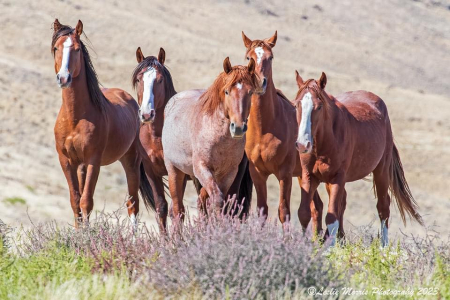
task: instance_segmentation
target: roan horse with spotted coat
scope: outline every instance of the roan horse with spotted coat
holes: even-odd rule
[[[373,172],[374,191],[378,200],[377,205],[378,212],[381,223],[381,242],[383,247],[388,244],[388,232],[391,200],[388,192],[390,190],[396,201],[404,223],[406,213],[423,225],[421,217],[417,211],[418,207],[407,184],[399,154],[393,140],[393,136],[387,109],[384,101],[372,93],[365,91],[346,92],[337,97],[333,97],[324,91],[328,79],[324,72],[318,81],[311,79],[304,81],[296,72],[296,78],[299,89],[294,103],[297,110],[297,117],[299,128],[296,146],[300,154],[301,165],[303,169],[302,180],[302,197],[299,209],[299,216],[302,227],[306,228],[311,217],[310,206],[312,202],[312,198],[320,182],[325,182],[330,196],[326,224],[333,246],[337,232],[342,225],[342,221],[345,208],[345,183],[362,179]]]
[[[119,160],[125,170],[128,184],[128,213],[136,229],[136,217],[139,211],[139,203],[138,192],[139,188],[146,204],[154,207],[150,185],[146,179],[139,152],[140,143],[138,134],[140,124],[138,116],[138,106],[136,102],[129,94],[122,90],[113,88],[109,89],[100,89],[98,80],[86,47],[80,38],[83,31],[83,25],[80,20],[75,29],[62,24],[56,19],[53,25],[54,30],[51,49],[55,62],[55,69],[57,82],[62,91],[62,103],[54,128],[56,147],[59,156],[59,160],[69,186],[70,200],[74,215],[76,228],[81,219],[87,223],[94,204],[93,200],[94,192],[100,170],[100,166],[107,165]],[[144,180],[140,181],[140,173],[144,173]]]
[[[227,56],[223,64],[224,70],[207,90],[190,90],[179,93],[170,99],[165,110],[165,120],[162,137],[165,163],[168,172],[169,188],[173,203],[173,216],[179,220],[184,218],[185,211],[183,203],[183,198],[187,176],[196,177],[207,192],[211,205],[216,212],[223,209],[227,195],[238,173],[238,169],[244,157],[245,135],[247,128],[247,120],[250,109],[252,93],[260,87],[258,78],[254,73],[255,63],[252,59],[247,67],[239,66],[232,67]],[[248,207],[252,197],[245,197],[243,206]],[[248,180],[250,178],[244,176],[243,181]],[[242,186],[247,184],[242,181]]]

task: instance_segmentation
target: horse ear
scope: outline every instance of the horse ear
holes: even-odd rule
[[[252,42],[252,40],[251,40],[245,35],[243,31],[242,32],[242,36],[244,44],[246,48],[249,48]]]
[[[232,67],[228,56],[227,59],[226,57],[223,63],[223,66],[225,73],[229,74],[232,70]]]
[[[319,80],[319,85],[322,90],[324,90],[327,82],[327,78],[325,73],[323,71],[322,74]]]
[[[248,67],[248,73],[249,71],[250,75],[253,75],[255,70],[255,62],[253,58],[250,59],[247,69]]]
[[[62,26],[58,19],[56,18],[53,24],[54,33],[55,32],[57,32]]]
[[[83,22],[82,24],[81,20],[79,20],[76,26],[76,32],[78,36],[82,36],[81,35],[83,32]]]
[[[160,64],[164,65],[165,59],[165,51],[161,46],[158,56],[158,60],[160,63]]]
[[[295,71],[296,75],[296,81],[299,88],[303,86],[304,82],[300,75],[299,74],[297,70]]]
[[[277,31],[275,31],[275,34],[270,38],[264,40],[271,48],[275,47],[277,39]]]
[[[138,63],[142,62],[145,58],[142,52],[140,47],[138,47],[136,51],[136,58]]]

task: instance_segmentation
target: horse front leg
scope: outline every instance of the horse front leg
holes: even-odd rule
[[[86,172],[86,179],[84,188],[82,196],[81,195],[80,205],[82,217],[85,224],[88,224],[89,220],[90,212],[91,214],[93,208],[94,202],[93,198],[100,170],[100,162],[92,162],[87,165]]]
[[[335,176],[329,184],[330,196],[327,215],[325,220],[330,240],[331,238],[331,246],[334,246],[336,242],[336,237],[340,227],[339,220],[343,220],[340,217],[340,207],[342,207],[342,203],[343,199],[346,194],[345,189],[345,175],[341,173]]]
[[[267,218],[268,214],[267,195],[267,180],[268,176],[260,172],[250,160],[249,164],[250,175],[253,181],[255,188],[257,196],[257,214],[263,216]]]
[[[313,176],[306,172],[304,172],[302,176],[301,191],[301,201],[300,206],[298,210],[298,216],[303,229],[305,231],[311,219],[312,215],[312,210],[314,214],[317,208],[317,215],[314,216],[313,225],[313,233],[317,234],[320,227],[318,222],[319,214],[321,217],[321,212],[320,208],[315,205],[319,206],[321,202],[320,198],[317,199],[318,195],[316,192],[319,184],[319,180]]]
[[[74,216],[74,225],[77,229],[81,220],[80,200],[82,191],[80,191],[80,187],[77,176],[77,166],[70,164],[69,159],[61,153],[59,157],[60,164],[67,181],[69,188],[70,197],[70,201]]]
[[[283,225],[283,229],[286,222],[289,223],[290,219],[290,202],[292,183],[292,174],[285,174],[279,181],[280,190],[279,201],[279,206],[278,210],[279,218],[280,221]]]
[[[203,187],[206,191],[209,196],[210,201],[213,207],[216,212],[220,212],[224,205],[224,195],[217,183],[210,169],[206,165],[205,163],[197,159],[193,159],[194,162],[196,162],[193,167],[195,176],[200,182]]]

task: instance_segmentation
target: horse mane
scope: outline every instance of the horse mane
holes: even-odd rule
[[[280,97],[292,106],[293,106],[293,103],[285,96],[281,90],[277,89],[276,88],[276,92],[279,97]]]
[[[176,94],[171,75],[167,67],[159,62],[157,58],[153,56],[148,56],[137,65],[132,74],[132,83],[133,89],[136,89],[138,81],[137,76],[141,71],[150,67],[154,68],[162,74],[164,79],[165,97],[164,101],[165,105],[171,97]]]
[[[256,88],[257,84],[256,76],[250,74],[246,66],[238,66],[240,65],[232,67],[232,71],[228,74],[224,72],[220,73],[212,85],[201,95],[199,99],[201,107],[201,111],[205,113],[210,115],[214,113],[218,108],[222,106],[223,101],[224,97],[223,98],[224,91],[232,86],[238,82],[243,82],[250,83],[253,88]]]
[[[87,48],[81,39],[80,40],[81,49],[83,56],[84,60],[84,64],[86,76],[87,86],[91,102],[95,108],[104,113],[106,106],[109,102],[103,94],[100,88],[100,83],[97,74],[95,70]],[[72,34],[75,29],[71,27],[66,25],[61,25],[60,29],[53,33],[51,47],[51,51],[53,56],[55,55],[54,51],[54,47],[58,39],[63,36],[67,36]]]

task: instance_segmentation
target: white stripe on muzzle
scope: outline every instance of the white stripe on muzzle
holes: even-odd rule
[[[70,47],[73,45],[71,37],[69,35],[63,44],[63,55],[62,60],[61,67],[58,73],[59,76],[65,78],[69,75],[69,71],[70,51]]]
[[[313,141],[311,131],[311,116],[313,108],[313,104],[312,97],[310,92],[306,93],[301,101],[302,109],[302,115],[298,133],[297,143],[301,144],[305,148],[312,148]]]

